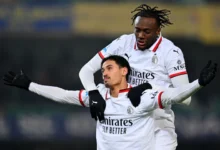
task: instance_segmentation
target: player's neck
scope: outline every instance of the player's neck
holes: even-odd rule
[[[118,97],[120,90],[127,89],[128,88],[128,84],[127,81],[122,82],[124,81],[121,82],[121,83],[110,88],[110,93],[112,97]]]

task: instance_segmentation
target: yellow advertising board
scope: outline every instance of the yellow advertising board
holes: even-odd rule
[[[133,27],[131,24],[131,17],[134,15],[130,13],[140,4],[138,3],[78,3],[74,5],[73,11],[75,15],[74,26],[76,32],[82,34],[91,34],[111,36],[111,35],[118,36],[118,35],[132,33],[133,31]],[[209,5],[203,6],[195,6],[173,5],[151,3],[150,6],[157,6],[161,9],[167,9],[171,10],[170,20],[174,23],[173,25],[166,27],[162,29],[163,35],[168,36],[188,37],[192,38],[196,38],[201,40],[206,43],[211,44],[213,43],[216,44],[220,43],[220,6],[213,6]]]

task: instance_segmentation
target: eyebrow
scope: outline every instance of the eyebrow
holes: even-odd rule
[[[110,64],[105,67],[106,68],[114,65]],[[103,68],[103,66],[101,70],[105,69]]]
[[[142,30],[152,30],[148,28],[144,28],[142,29],[138,27],[134,27],[137,29]]]

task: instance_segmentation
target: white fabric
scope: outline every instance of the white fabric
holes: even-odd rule
[[[170,41],[163,37],[159,37],[153,46],[148,50],[142,51],[135,49],[136,39],[134,34],[128,35],[123,35],[118,39],[115,40],[101,51],[100,50],[99,55],[106,57],[112,55],[119,55],[124,56],[128,60],[131,67],[132,67],[132,71],[130,77],[130,81],[132,85],[138,85],[144,82],[148,81],[152,81],[153,83],[161,85],[167,87],[173,86],[170,79],[170,76],[186,71],[184,57],[182,51]],[[154,47],[157,43],[159,44],[157,50],[153,51]],[[158,40],[162,38],[161,42],[160,44]],[[153,63],[153,59],[155,60]]]
[[[171,78],[171,81],[173,85],[173,87],[178,87],[182,85],[188,84],[189,82],[188,75],[184,74],[186,75],[177,76],[173,78]],[[182,102],[181,104],[190,105],[191,101],[191,97],[189,97],[183,101]]]
[[[88,91],[94,90],[97,89],[94,81],[94,73],[98,71],[101,67],[101,62],[102,60],[98,54],[96,54],[91,60],[82,67],[79,73],[79,76],[85,89]]]
[[[156,139],[155,144],[156,142],[155,146],[155,150],[161,150],[162,147],[162,150],[176,150],[177,144],[178,146],[177,141],[177,134],[176,134],[174,129],[170,128],[166,128],[166,130],[162,129],[161,130],[157,130],[155,136],[156,134],[155,141]]]
[[[32,82],[31,83],[29,87],[29,91],[33,92],[39,95],[49,99],[53,100],[57,102],[63,103],[67,103],[71,104],[80,105],[84,106],[89,107],[89,103],[88,92],[87,92],[84,90],[81,91],[81,92],[78,90],[75,91],[65,90],[61,88],[52,86],[42,85]]]
[[[105,117],[105,121],[101,122],[97,121],[96,133],[97,145],[97,150],[115,150],[120,149],[135,150],[154,150],[155,142],[155,124],[153,114],[153,110],[162,106],[164,107],[181,102],[184,99],[194,93],[201,88],[197,80],[192,83],[178,88],[174,88],[164,89],[163,95],[159,93],[162,91],[153,89],[145,90],[142,94],[140,104],[135,108],[127,97],[128,90],[123,90],[123,92],[120,92],[117,98],[110,96],[110,90],[103,85],[104,84],[99,84],[97,87],[99,91],[102,96],[106,101]],[[88,94],[85,90],[77,91],[70,91],[59,88],[58,87],[41,85],[33,82],[29,85],[29,90],[37,94],[53,100],[59,102],[85,106],[89,106]]]
[[[109,97],[106,102],[105,117],[105,122],[101,123],[97,121],[96,135],[97,141],[97,150],[120,150],[124,148],[128,150],[135,150],[133,149],[142,150],[153,150],[155,145],[154,132],[154,120],[152,116],[152,111],[148,112],[153,104],[157,105],[152,99],[151,103],[150,100],[146,103],[144,103],[135,108],[127,97],[127,92],[119,94],[118,98]],[[33,82],[30,85],[29,90],[37,94],[53,100],[58,102],[67,103],[78,105],[80,105],[80,91],[68,91],[57,87],[41,85]],[[96,86],[105,100],[107,94],[108,95],[109,90],[102,84]],[[81,101],[83,101],[84,105],[89,106],[87,91],[83,91],[81,97]]]
[[[119,150],[123,149],[130,150],[153,150],[155,145],[154,132],[154,120],[152,114],[152,108],[157,106],[157,102],[152,99],[142,101],[139,106],[135,108],[127,97],[127,92],[120,93],[118,97],[116,98],[109,96],[109,91],[102,84],[99,89],[103,88],[102,92],[100,92],[103,96],[103,98],[107,98],[106,102],[105,117],[105,121],[101,123],[97,121],[96,135],[97,141],[97,150]]]
[[[95,61],[90,61],[82,68],[80,72],[84,72],[80,76],[82,83],[86,88],[90,87],[94,87],[94,79],[93,75],[97,69],[97,66],[102,67],[97,63],[92,62],[101,62],[100,57],[101,58],[105,58],[111,55],[118,55],[122,56],[128,60],[131,67],[131,73],[129,77],[129,83],[133,86],[146,82],[164,87],[176,87],[188,83],[188,76],[186,73],[185,62],[183,54],[180,48],[176,46],[169,40],[161,36],[158,39],[148,50],[143,51],[137,50],[136,45],[136,39],[134,34],[127,35],[123,35],[115,40],[103,49],[98,53],[100,58],[97,58],[97,54],[93,59],[98,59]],[[163,110],[155,110],[155,118],[158,123],[158,129],[168,127],[175,128],[174,123],[174,114],[170,106]],[[189,104],[191,99],[191,97],[184,103]],[[161,120],[165,122],[161,124]],[[87,69],[91,67],[93,69]]]
[[[159,99],[160,98],[161,100],[162,106],[165,107],[175,104],[181,103],[182,101],[190,96],[196,92],[201,88],[203,87],[199,85],[198,80],[195,80],[195,81],[189,84],[184,85],[177,88],[170,88],[165,90],[161,95],[161,96],[162,97],[158,97],[158,101]]]

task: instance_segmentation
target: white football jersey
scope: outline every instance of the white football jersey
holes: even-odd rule
[[[180,75],[187,74],[186,70],[184,57],[181,49],[176,46],[169,40],[165,38],[160,35],[157,40],[150,48],[143,51],[137,49],[135,34],[130,34],[128,35],[123,35],[111,43],[103,49],[98,53],[101,58],[107,57],[111,55],[118,55],[122,56],[127,59],[131,67],[131,72],[129,78],[129,83],[133,86],[135,86],[146,82],[150,82],[152,84],[158,85],[162,87],[173,87],[171,80],[174,77]],[[170,107],[163,110],[159,110],[159,109],[155,111],[156,120],[161,128],[166,126],[174,128],[174,114]],[[165,120],[165,123],[160,121]]]
[[[135,108],[127,97],[127,93],[130,89],[125,89],[120,91],[119,96],[116,98],[110,96],[109,89],[104,86],[103,84],[99,84],[97,87],[100,93],[106,101],[106,108],[104,113],[105,115],[105,121],[101,122],[97,121],[96,133],[97,145],[97,150],[119,150],[123,149],[130,150],[153,150],[155,145],[155,141],[154,136],[155,125],[152,111],[157,108],[162,107],[160,100],[161,92],[154,90],[147,90],[142,94],[140,105]],[[89,98],[87,92],[83,90],[83,91],[79,92],[79,102],[83,106],[89,106]]]
[[[128,84],[128,89],[121,90],[117,98],[111,97],[109,88],[106,88],[104,84],[98,84],[97,88],[102,96],[106,101],[106,106],[104,114],[105,120],[101,123],[97,120],[96,131],[97,150],[119,150],[123,149],[130,150],[154,150],[155,144],[155,135],[154,133],[155,129],[155,125],[152,110],[153,110],[159,107],[162,108],[161,94],[159,92],[151,90],[144,90],[139,106],[134,107],[129,99],[128,100],[127,94],[131,86]],[[29,90],[37,94],[61,103],[67,103],[76,105],[80,105],[84,107],[89,107],[89,99],[88,92],[84,90],[80,90],[72,91],[66,90],[56,87],[41,85],[32,82],[29,87]]]
[[[98,85],[97,88],[105,101],[106,101],[106,106],[104,114],[105,120],[102,122],[97,121],[96,135],[97,141],[97,146],[98,150],[115,150],[119,149],[138,150],[152,150],[161,143],[164,144],[167,138],[160,139],[158,144],[158,138],[155,139],[155,122],[153,110],[161,108],[165,108],[169,105],[179,103],[187,97],[198,91],[201,87],[198,82],[198,80],[196,80],[189,84],[182,87],[176,88],[171,88],[164,90],[164,94],[162,95],[163,91],[151,89],[146,90],[142,92],[140,104],[136,107],[133,107],[132,102],[128,99],[127,94],[131,86],[128,85],[127,89],[120,90],[117,98],[110,96],[109,88],[107,88],[102,84]],[[71,91],[62,89],[62,88],[44,85],[40,85],[36,83],[31,82],[28,90],[37,94],[58,102],[79,105],[81,105],[85,107],[89,107],[89,98],[88,94],[85,90],[75,91]],[[166,133],[161,136],[167,135]],[[162,147],[157,147],[160,149]]]

